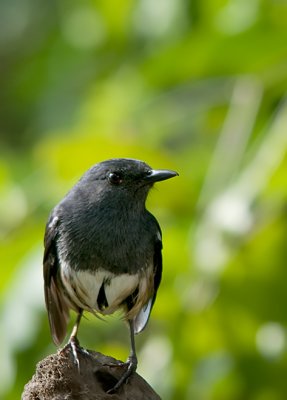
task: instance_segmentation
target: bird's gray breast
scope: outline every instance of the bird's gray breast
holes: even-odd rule
[[[57,247],[60,264],[60,273],[61,281],[64,287],[69,304],[73,307],[79,307],[96,313],[109,314],[122,307],[126,309],[126,319],[135,318],[143,309],[148,310],[146,319],[151,309],[146,306],[152,297],[154,289],[154,267],[153,263],[154,249],[154,242],[157,230],[149,215],[144,213],[136,214],[121,213],[119,209],[115,214],[109,210],[101,210],[101,212],[90,212],[76,209],[61,219],[57,241]],[[129,308],[127,301],[132,296],[134,304]]]
[[[152,263],[154,240],[154,235],[150,230],[149,224],[144,215],[121,215],[120,211],[113,215],[108,211],[100,213],[82,213],[78,218],[75,213],[69,220],[62,223],[58,240],[58,250],[61,260],[69,264],[72,269],[81,270],[95,271],[99,269],[103,269],[116,274],[132,274],[146,268]]]

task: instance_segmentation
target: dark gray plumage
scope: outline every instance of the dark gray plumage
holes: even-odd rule
[[[97,164],[88,170],[66,196],[53,210],[46,226],[44,262],[44,283],[46,304],[52,336],[56,345],[60,345],[65,338],[69,316],[69,309],[74,309],[79,315],[70,339],[74,346],[83,309],[98,314],[111,314],[119,308],[123,308],[125,319],[129,322],[131,338],[131,354],[127,363],[127,370],[113,390],[117,389],[136,368],[137,364],[134,341],[134,334],[143,330],[148,320],[161,279],[162,269],[161,251],[162,247],[160,227],[153,215],[146,210],[145,203],[149,190],[155,182],[167,179],[177,175],[175,171],[163,170],[154,170],[144,162],[131,159],[112,159]]]

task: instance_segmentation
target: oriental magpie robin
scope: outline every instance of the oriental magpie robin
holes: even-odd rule
[[[137,363],[134,335],[142,331],[146,325],[155,300],[162,273],[162,258],[161,254],[162,244],[160,227],[154,216],[145,209],[145,202],[149,191],[155,182],[165,180],[178,175],[174,170],[154,170],[144,162],[132,159],[111,159],[99,163],[90,168],[56,207],[52,211],[47,223],[44,242],[45,247],[44,258],[44,286],[46,306],[53,340],[58,347],[65,338],[70,309],[76,310],[78,316],[69,341],[72,346],[76,360],[77,332],[83,311],[88,311],[96,315],[112,314],[119,308],[123,310],[125,320],[129,323],[131,343],[131,352],[127,362],[127,369],[113,389],[117,390],[136,369]]]

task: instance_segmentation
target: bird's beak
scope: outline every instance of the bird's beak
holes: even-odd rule
[[[144,181],[151,183],[162,181],[180,175],[176,172],[171,170],[152,170],[144,177]]]

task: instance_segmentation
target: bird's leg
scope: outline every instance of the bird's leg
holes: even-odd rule
[[[79,326],[83,312],[83,311],[84,310],[80,309],[78,314],[77,317],[76,321],[73,327],[72,332],[70,337],[69,342],[77,342],[78,345],[79,343],[77,338],[77,334],[78,332]]]
[[[134,324],[134,320],[128,320],[130,332],[131,350],[130,354],[126,363],[120,364],[125,366],[126,364],[127,368],[125,372],[121,377],[114,387],[107,392],[108,393],[112,393],[118,390],[123,383],[125,383],[128,378],[136,371],[137,367],[137,363],[138,363],[136,354],[135,343]],[[118,366],[116,363],[114,366]]]
[[[80,365],[78,355],[78,353],[77,353],[80,349],[79,341],[78,340],[77,335],[79,327],[79,326],[83,312],[83,311],[84,310],[80,309],[75,323],[73,327],[71,335],[68,343],[71,347],[74,359],[75,364],[76,364],[79,371],[80,371]]]

